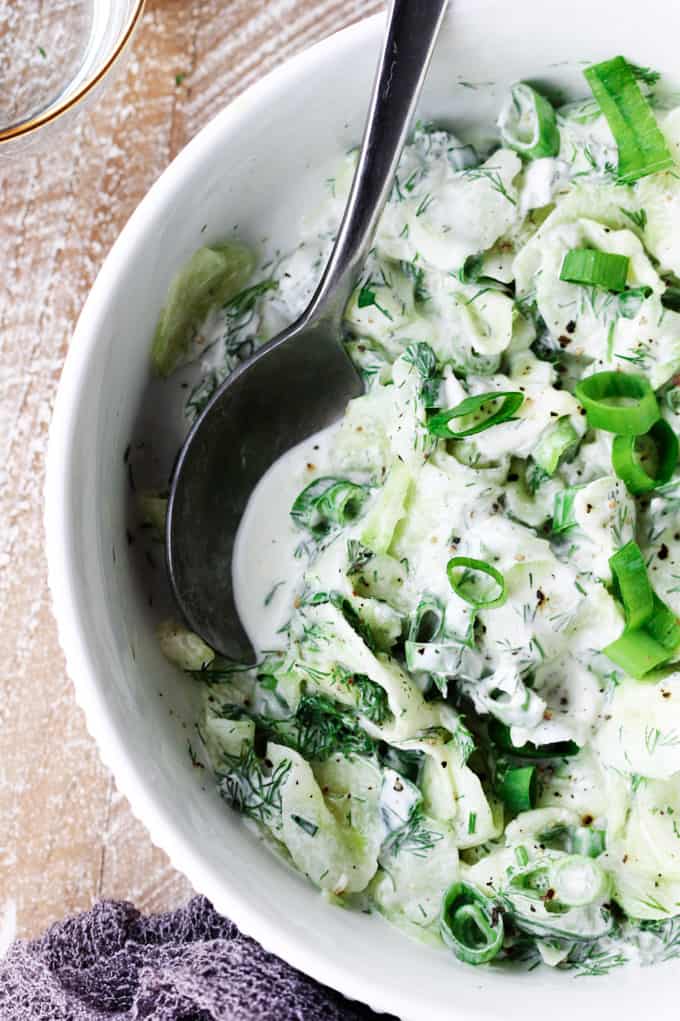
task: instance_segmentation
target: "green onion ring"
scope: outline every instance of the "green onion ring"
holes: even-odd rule
[[[618,178],[621,183],[630,184],[649,174],[672,169],[675,165],[666,140],[658,125],[650,105],[639,87],[633,68],[623,57],[618,56],[588,68],[583,72],[608,123],[618,148]]]
[[[646,562],[636,542],[630,541],[616,552],[609,560],[616,590],[624,606],[626,625],[629,629],[639,628],[649,620],[654,612],[654,593],[648,578]]]
[[[654,599],[654,610],[650,620],[645,624],[645,629],[651,637],[667,650],[668,658],[674,653],[680,644],[680,626],[674,612],[655,594]]]
[[[498,792],[507,809],[514,814],[535,808],[537,796],[537,777],[536,766],[528,765],[508,769],[503,776],[498,788]]]
[[[642,679],[652,670],[668,661],[680,646],[680,625],[673,611],[656,595],[651,586],[643,556],[636,543],[631,541],[614,554],[609,561],[618,595],[623,603],[627,625],[620,637],[602,650],[604,654],[633,678]]]
[[[619,638],[603,649],[605,655],[624,670],[628,675],[636,679],[642,679],[652,670],[668,662],[680,646],[680,626],[674,612],[654,594],[654,607],[653,614],[644,626],[636,629],[626,628]]]
[[[498,121],[502,141],[504,146],[515,150],[519,155],[528,160],[557,156],[560,148],[560,135],[557,125],[555,111],[550,101],[526,83],[521,82],[512,86],[510,94],[502,106]],[[530,134],[525,130],[530,126]]]
[[[443,631],[445,612],[445,608],[441,600],[435,596],[426,593],[421,596],[409,627],[408,640],[415,643],[431,643],[439,639]]]
[[[583,248],[569,250],[564,257],[559,279],[566,282],[588,286],[595,286],[611,292],[625,292],[630,261],[628,256],[593,249]]]
[[[587,377],[579,382],[575,388],[576,396],[586,410],[589,426],[625,436],[637,436],[648,432],[661,415],[655,394],[648,380],[641,375],[612,371],[604,371]],[[616,403],[619,398],[626,398],[636,402],[627,406]]]
[[[440,930],[443,941],[461,961],[474,965],[486,963],[496,957],[502,948],[504,935],[503,917],[497,906],[483,894],[470,884],[463,882],[456,882],[448,889],[443,898],[440,920]]]
[[[613,442],[612,453],[612,462],[615,473],[625,484],[631,494],[640,494],[649,492],[667,483],[671,478],[677,464],[679,447],[677,436],[666,420],[660,418],[642,437],[630,436],[616,436]],[[637,450],[637,441],[648,437],[656,447],[658,462],[655,474],[650,474],[641,462]]]
[[[635,630],[626,631],[616,640],[603,649],[604,654],[630,676],[636,679],[642,679],[648,673],[668,660],[669,652],[643,628]]]
[[[524,401],[524,394],[514,391],[492,391],[481,394],[467,397],[455,407],[431,416],[428,422],[428,431],[433,435],[447,439],[462,439],[480,433],[494,426],[511,420]],[[449,428],[448,423],[455,418],[460,418],[480,411],[486,403],[502,398],[503,402],[498,410],[476,424],[466,429],[455,432]]]
[[[505,580],[501,572],[486,562],[478,559],[458,556],[449,560],[446,569],[449,582],[454,592],[467,603],[477,609],[490,609],[503,605],[507,597]],[[486,574],[496,582],[499,588],[498,594],[489,599],[476,599],[461,591],[465,580],[466,571],[473,571]],[[458,578],[455,573],[457,568],[463,568],[463,574]]]
[[[356,518],[360,513],[369,495],[368,487],[354,483],[349,480],[335,477],[320,477],[306,486],[298,496],[291,507],[290,515],[299,527],[308,529],[312,534],[318,537],[322,536],[335,525],[343,525]]]

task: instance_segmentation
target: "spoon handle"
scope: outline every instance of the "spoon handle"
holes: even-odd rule
[[[360,154],[347,205],[329,261],[316,291],[302,319],[306,323],[329,312],[339,314],[347,301],[355,276],[371,246],[377,224],[387,199],[426,75],[448,0],[390,0],[386,32],[370,103]]]

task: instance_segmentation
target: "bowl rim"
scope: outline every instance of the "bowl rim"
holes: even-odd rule
[[[273,923],[201,859],[200,847],[177,831],[170,814],[160,808],[147,781],[135,765],[124,738],[111,721],[97,679],[97,667],[79,621],[78,568],[71,555],[73,527],[70,493],[80,399],[97,345],[107,295],[111,293],[124,266],[129,248],[139,244],[157,209],[180,180],[203,160],[228,125],[249,120],[252,109],[274,100],[283,82],[322,71],[327,53],[341,47],[350,51],[358,41],[379,33],[385,14],[378,13],[357,21],[305,49],[266,74],[227,105],[197,133],[157,179],[135,209],[110,250],[87,297],[71,339],[59,383],[49,431],[43,511],[50,599],[68,675],[74,684],[76,702],[83,711],[88,732],[96,742],[100,757],[127,799],[135,817],[144,825],[153,843],[167,854],[173,866],[187,878],[196,892],[207,895],[217,911],[229,917],[244,934],[257,940],[265,949],[316,980],[380,1012],[391,1013],[403,1018],[417,1016],[419,999],[416,991],[407,997],[366,976],[338,965],[308,941]]]

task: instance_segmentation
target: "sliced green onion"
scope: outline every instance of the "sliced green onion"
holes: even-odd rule
[[[514,85],[502,107],[498,122],[502,141],[505,146],[514,150],[525,159],[534,159],[557,156],[560,148],[560,137],[554,108],[548,100],[529,85],[520,82]]]
[[[307,529],[316,537],[324,536],[334,525],[344,525],[358,517],[368,496],[368,490],[366,486],[356,484],[348,480],[331,477],[323,477],[313,481],[299,494],[290,510],[290,515],[298,526]]]
[[[665,484],[670,480],[677,465],[679,446],[677,436],[669,424],[663,419],[659,419],[648,432],[640,436],[616,436],[613,441],[612,454],[612,462],[616,475],[621,479],[632,494],[639,494],[649,492]],[[650,471],[644,461],[649,463]]]
[[[642,627],[635,629],[626,628],[621,636],[602,651],[631,677],[642,679],[652,670],[666,663],[680,647],[680,626],[674,613],[654,593],[654,608],[652,616]]]
[[[568,416],[562,416],[552,427],[547,430],[534,447],[531,455],[534,462],[549,476],[553,475],[561,462],[575,452],[581,438],[573,426]]]
[[[553,534],[559,534],[567,531],[576,526],[576,521],[574,511],[574,505],[575,497],[582,486],[573,486],[565,489],[555,494],[554,501],[552,528]]]
[[[436,641],[441,635],[444,624],[445,608],[442,602],[438,597],[424,593],[421,597],[410,624],[408,637],[410,642],[428,643]]]
[[[572,741],[565,741],[539,746],[529,742],[519,747],[513,744],[511,734],[511,728],[498,720],[494,719],[489,722],[488,729],[488,735],[491,742],[509,756],[525,759],[538,760],[555,758],[570,757],[579,753],[580,747]]]
[[[198,249],[173,279],[169,287],[153,340],[151,356],[154,369],[159,375],[167,376],[175,369],[188,350],[193,331],[200,327],[211,308],[221,305],[236,295],[245,286],[255,267],[254,256],[248,247],[236,241]]]
[[[505,805],[511,813],[516,814],[523,811],[527,811],[535,807],[537,796],[537,774],[535,766],[530,765],[509,769],[505,772],[499,785],[498,792]]]
[[[524,395],[519,392],[492,391],[466,398],[455,407],[429,417],[428,430],[433,435],[448,439],[462,439],[482,432],[494,426],[511,420],[524,401]],[[451,420],[473,415],[482,412],[482,419],[460,431],[451,430],[448,424]],[[498,409],[485,416],[488,404],[494,406],[498,400],[503,401]]]
[[[441,938],[460,960],[466,963],[476,965],[491,961],[500,951],[503,944],[504,928],[502,915],[497,906],[471,884],[463,882],[457,882],[448,889],[443,898],[440,922]]]
[[[560,275],[562,281],[581,285],[598,287],[608,291],[617,292],[625,292],[630,260],[628,256],[584,248],[568,250],[564,258]]]
[[[470,605],[477,609],[490,609],[503,605],[507,597],[505,580],[501,572],[485,561],[466,557],[454,557],[447,562],[447,575],[452,589],[461,598]],[[473,591],[473,587],[477,588],[481,580],[480,575],[488,576],[496,585],[498,590],[487,595]]]
[[[654,611],[654,593],[648,578],[646,563],[637,543],[631,540],[616,552],[609,560],[617,594],[623,603],[627,628],[634,629],[640,627],[650,619]]]
[[[647,175],[672,169],[674,162],[665,138],[659,128],[649,103],[639,87],[634,70],[622,56],[593,66],[585,70],[585,76],[614,136],[618,150],[618,178],[622,183],[630,184]]]
[[[653,638],[645,629],[626,631],[616,640],[602,650],[607,657],[623,669],[630,676],[636,679],[641,679],[652,670],[669,660],[669,653],[667,649]]]
[[[674,613],[654,592],[648,578],[646,564],[637,544],[631,541],[614,554],[609,560],[617,591],[624,606],[626,626],[621,636],[603,650],[604,654],[623,669],[629,676],[640,679],[657,667],[668,661],[680,646],[680,626]]]
[[[641,435],[647,432],[660,416],[659,408],[655,394],[648,380],[641,375],[612,371],[603,371],[587,377],[579,382],[575,388],[576,396],[586,411],[589,426],[624,435]]]
[[[675,652],[680,644],[680,628],[677,617],[669,607],[655,594],[654,599],[654,612],[645,626],[647,633],[664,648],[666,649],[669,655]]]
[[[358,517],[368,496],[367,487],[344,480],[340,480],[330,485],[321,493],[316,502],[316,512],[326,521],[340,525],[345,525]]]

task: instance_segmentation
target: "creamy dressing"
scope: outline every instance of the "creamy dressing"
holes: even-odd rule
[[[233,588],[238,614],[254,647],[260,653],[282,646],[280,629],[286,625],[292,613],[302,573],[308,559],[304,550],[304,535],[291,519],[290,510],[296,497],[306,485],[329,471],[330,447],[338,427],[331,426],[305,440],[278,459],[261,479],[252,494],[237,532],[232,565]]]
[[[403,158],[369,258],[344,315],[348,352],[366,378],[366,394],[351,402],[341,423],[305,441],[276,461],[254,491],[237,536],[232,576],[238,612],[259,655],[257,668],[232,675],[222,665],[205,698],[206,731],[222,738],[209,751],[226,797],[262,825],[319,887],[341,896],[351,889],[410,935],[438,944],[441,899],[459,878],[474,884],[508,919],[504,954],[521,931],[544,963],[599,975],[633,957],[680,956],[680,673],[670,672],[640,685],[610,653],[627,626],[620,592],[612,586],[611,557],[635,542],[653,591],[676,614],[680,605],[680,533],[677,528],[679,475],[650,502],[630,493],[613,460],[613,435],[589,421],[575,389],[580,380],[604,369],[641,373],[656,392],[661,415],[677,430],[680,404],[680,314],[663,299],[669,274],[680,276],[680,176],[657,173],[624,190],[615,184],[617,150],[606,120],[592,101],[559,110],[550,144],[525,118],[551,110],[523,85],[522,160],[506,129],[503,146],[479,155],[448,132],[419,127]],[[204,352],[203,367],[213,380],[300,312],[315,284],[340,217],[354,158],[346,156],[328,182],[328,202],[302,228],[300,246],[257,274],[258,300],[217,318],[215,344]],[[561,279],[565,255],[587,247],[628,261],[625,294]],[[194,671],[211,663],[212,649],[174,630],[175,662]],[[680,151],[680,115],[659,118],[674,151]],[[514,413],[501,414],[502,396],[520,397]],[[442,417],[464,433],[460,440],[440,431]],[[677,658],[671,619],[664,646]],[[547,891],[557,886],[562,902],[548,905]],[[456,406],[467,399],[477,410],[461,416]],[[505,789],[505,770],[525,772]],[[536,790],[521,788],[533,770]],[[492,406],[499,421],[484,422]]]

